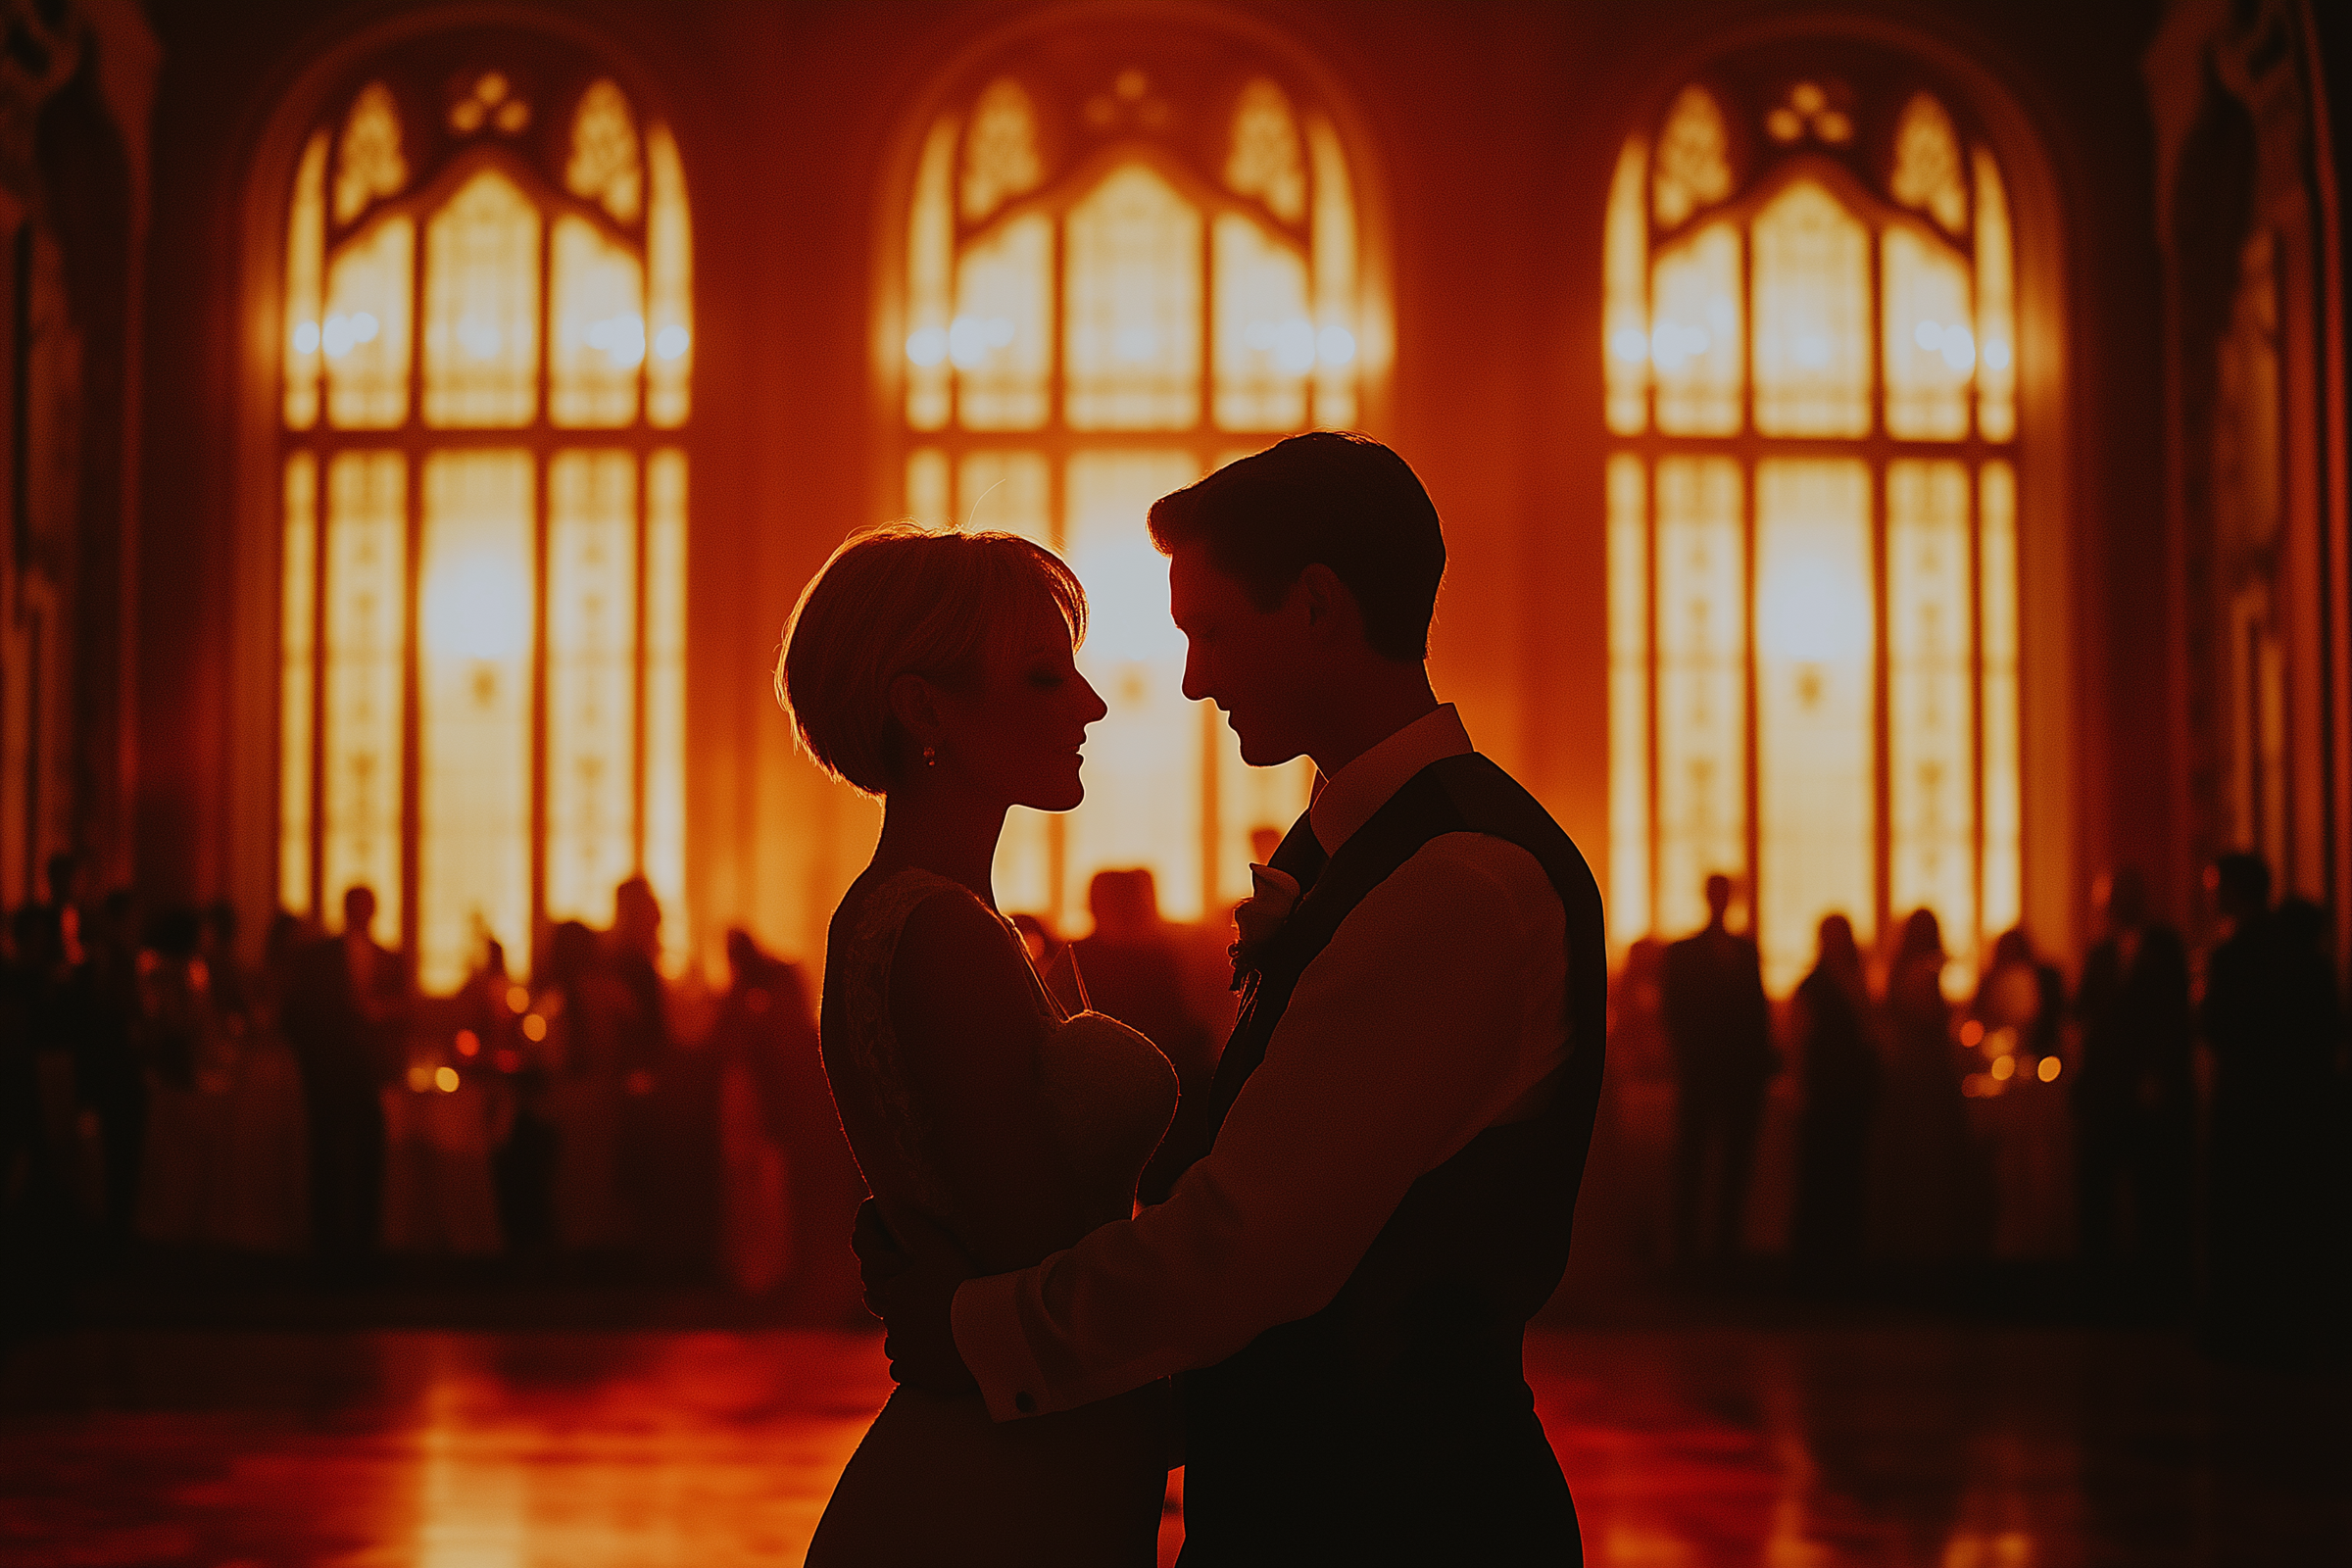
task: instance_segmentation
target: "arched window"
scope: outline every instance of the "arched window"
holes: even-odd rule
[[[1149,866],[1167,914],[1187,920],[1247,893],[1252,832],[1286,826],[1306,802],[1311,765],[1249,769],[1215,709],[1181,697],[1183,642],[1168,620],[1164,569],[1144,525],[1151,501],[1287,432],[1358,422],[1368,336],[1354,183],[1330,109],[1298,74],[1245,46],[1178,40],[1154,49],[1124,38],[1114,47],[1029,48],[974,72],[938,111],[921,141],[906,220],[903,412],[905,511],[919,519],[1019,530],[1063,550],[1089,588],[1095,618],[1079,662],[1111,709],[1089,742],[1088,803],[1065,817],[1015,811],[999,854],[998,889],[1006,906],[1068,918],[1083,909],[1090,876],[1104,867]]]
[[[371,885],[428,992],[454,988],[494,938],[519,973],[549,921],[606,918],[615,883],[642,870],[664,903],[667,940],[684,942],[683,664],[688,423],[694,352],[690,233],[684,177],[673,134],[591,57],[540,38],[503,52],[470,35],[459,45],[430,39],[378,58],[329,101],[303,147],[287,200],[281,354],[283,519],[278,890],[286,907],[325,913],[352,884]]]
[[[1961,100],[1899,58],[1853,59],[1842,73],[1784,69],[1779,56],[1688,82],[1622,151],[1607,211],[1603,299],[1608,468],[1612,932],[1678,935],[1702,923],[1705,875],[1725,871],[1747,885],[1769,984],[1786,989],[1805,971],[1820,917],[1843,911],[1865,942],[1918,906],[1937,911],[1959,984],[1986,939],[2020,917],[2015,265],[2002,172]]]

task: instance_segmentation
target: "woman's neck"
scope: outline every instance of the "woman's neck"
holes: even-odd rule
[[[907,868],[920,868],[955,881],[995,909],[991,871],[1006,808],[1001,804],[976,802],[941,781],[923,779],[886,795],[884,822],[869,870],[886,876]]]

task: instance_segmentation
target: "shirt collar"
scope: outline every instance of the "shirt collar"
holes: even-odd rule
[[[1327,856],[1333,855],[1414,776],[1435,761],[1475,751],[1453,704],[1446,704],[1399,729],[1344,766],[1336,776],[1319,782],[1308,819],[1316,840]]]

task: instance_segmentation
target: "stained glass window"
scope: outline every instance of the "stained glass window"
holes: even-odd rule
[[[1089,880],[1104,867],[1148,866],[1170,918],[1198,919],[1248,894],[1253,832],[1287,828],[1307,799],[1309,764],[1248,769],[1221,715],[1181,696],[1183,645],[1167,618],[1166,562],[1152,548],[1143,518],[1151,501],[1282,433],[1357,420],[1366,363],[1387,347],[1386,322],[1366,310],[1353,179],[1329,109],[1275,62],[1242,68],[1226,87],[1203,93],[1184,72],[1162,77],[1126,38],[979,73],[934,114],[915,157],[905,229],[903,509],[918,520],[1018,530],[1064,551],[1089,588],[1095,618],[1080,662],[1111,708],[1089,741],[1088,803],[1063,817],[1015,810],[1001,843],[996,884],[1003,904],[1083,929]]]
[[[363,83],[306,143],[288,198],[284,314],[278,893],[286,907],[330,918],[348,886],[370,885],[379,900],[378,932],[410,950],[421,987],[443,993],[465,980],[497,942],[513,974],[526,974],[554,919],[607,920],[615,884],[642,871],[663,901],[665,957],[682,959],[693,939],[685,893],[684,685],[687,460],[671,435],[689,416],[694,341],[690,220],[675,138],[597,61],[543,39],[517,40],[515,69],[482,69],[475,38],[446,56],[419,44]],[[442,94],[428,137],[404,136],[402,110]]]
[[[426,458],[420,552],[418,980],[429,992],[446,993],[464,982],[487,937],[513,952],[527,953],[529,930],[532,643],[531,626],[534,463],[525,451],[436,452]]]
[[[1684,934],[1703,921],[1703,879],[1721,871],[1740,883],[1774,990],[1788,990],[1811,962],[1819,918],[1844,912],[1867,944],[1920,906],[1936,910],[1952,956],[1947,985],[1973,986],[1978,955],[2022,912],[2017,548],[2015,267],[2009,214],[1997,160],[1950,95],[1891,56],[1852,74],[1791,78],[1739,60],[1679,91],[1624,144],[1605,209],[1602,314],[1610,672],[1610,880],[1613,941]]]
[[[1858,911],[1857,936],[1870,936],[1875,805],[1872,652],[1876,628],[1872,573],[1870,470],[1859,460],[1772,458],[1757,464],[1754,478],[1757,760],[1755,914],[1768,986],[1791,988],[1810,963],[1814,923],[1829,910]]]

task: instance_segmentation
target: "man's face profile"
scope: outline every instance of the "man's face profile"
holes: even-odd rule
[[[1271,766],[1290,760],[1305,750],[1297,716],[1308,666],[1306,620],[1296,585],[1283,604],[1271,612],[1258,610],[1240,583],[1215,567],[1204,544],[1194,543],[1177,548],[1170,560],[1171,615],[1188,642],[1183,690],[1188,700],[1214,702],[1237,734],[1244,760],[1252,766]]]

